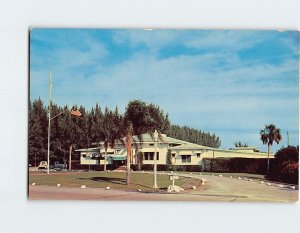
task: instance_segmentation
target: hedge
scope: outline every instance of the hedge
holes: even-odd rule
[[[203,171],[212,172],[218,172],[243,173],[262,174],[266,174],[267,168],[267,159],[242,158],[218,158],[214,159],[208,158],[204,158],[202,161]],[[270,163],[272,163],[272,160],[270,160]]]
[[[166,165],[158,164],[157,167],[157,171],[183,171],[194,172],[198,172],[202,171],[202,169],[200,165]],[[150,164],[144,164],[141,166],[141,170],[149,171],[153,171],[153,168],[154,166]],[[135,171],[137,170],[137,165],[131,165],[131,169]]]
[[[267,159],[262,159],[240,158],[220,158],[214,159],[204,158],[202,161],[202,165],[167,165],[157,164],[157,171],[176,171],[199,172],[204,171],[209,172],[222,172],[243,173],[266,174],[267,166]],[[78,163],[72,163],[72,169],[77,170],[75,169],[92,170],[100,170],[100,171],[104,169],[103,165],[81,165]],[[141,170],[149,171],[153,171],[153,165],[149,164],[141,164]],[[131,169],[135,171],[139,170],[138,165],[132,163]],[[118,167],[112,167],[111,165],[107,165],[107,169],[112,170]],[[272,158],[270,162],[272,164]]]
[[[270,165],[270,173],[268,176],[268,178],[275,181],[279,181],[289,183],[298,184],[299,168],[299,147],[296,147],[291,146],[281,149],[275,154],[275,158],[271,167]]]

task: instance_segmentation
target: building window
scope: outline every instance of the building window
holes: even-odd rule
[[[172,157],[175,158],[176,157],[176,153],[172,153]]]
[[[147,160],[154,160],[154,152],[144,152],[144,159]],[[157,158],[155,159],[159,160],[159,152],[155,152],[157,153]]]
[[[191,163],[191,155],[181,155],[182,159],[182,163]]]
[[[100,155],[98,154],[100,153],[95,152],[97,153],[92,153],[92,157],[91,155],[92,159],[98,159]]]
[[[85,158],[86,156],[86,154],[83,154],[82,157]]]
[[[198,159],[199,157],[200,159],[201,153],[196,153]]]
[[[148,145],[150,146],[154,146],[154,144],[152,143],[150,144]]]

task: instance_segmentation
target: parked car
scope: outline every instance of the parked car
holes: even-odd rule
[[[48,166],[47,161],[40,161],[40,165],[39,163],[38,169],[47,169],[47,164]]]
[[[60,171],[65,169],[68,167],[64,164],[62,164],[57,161],[54,163],[53,169],[56,171]]]

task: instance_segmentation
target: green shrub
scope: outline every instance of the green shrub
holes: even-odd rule
[[[218,172],[239,173],[244,173],[261,174],[265,174],[266,170],[265,168],[267,165],[267,159],[263,159],[241,158],[218,158],[214,159],[210,158],[204,158],[202,161],[203,165],[203,169],[204,171],[213,172]]]
[[[276,153],[271,167],[270,168],[270,173],[268,177],[269,178],[276,181],[280,181],[289,183],[298,184],[299,162],[299,148],[298,148],[290,146],[286,148],[283,148]]]
[[[202,171],[201,166],[197,165],[166,165],[158,164],[157,167],[157,171],[183,171],[194,172],[198,172]],[[153,171],[154,166],[151,164],[144,164],[141,166],[141,170],[148,171]],[[131,165],[132,170],[137,171],[137,165]]]

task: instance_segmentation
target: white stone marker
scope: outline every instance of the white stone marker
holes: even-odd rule
[[[240,180],[243,178],[239,177],[237,178]]]
[[[141,189],[137,189],[138,193],[139,192],[143,191]]]
[[[197,186],[192,186],[192,190],[193,188],[195,191],[196,187]]]
[[[106,190],[110,190],[111,189],[110,186],[108,186],[104,189]]]
[[[37,183],[32,183],[32,186],[35,186],[36,184]]]
[[[82,186],[79,188],[84,189],[86,188],[86,185],[80,185]]]
[[[291,189],[295,190],[295,186],[291,186]]]
[[[229,177],[232,178],[232,176]]]
[[[273,185],[271,183],[267,183],[268,187],[269,186]]]
[[[172,181],[172,185],[169,186],[172,186],[171,189],[173,192],[175,188],[175,180],[178,180],[179,179],[179,175],[178,177],[177,175],[173,173],[170,177],[169,175],[169,180]]]
[[[262,184],[264,184],[264,181],[259,182]]]
[[[57,187],[61,187],[61,184],[57,184]]]

